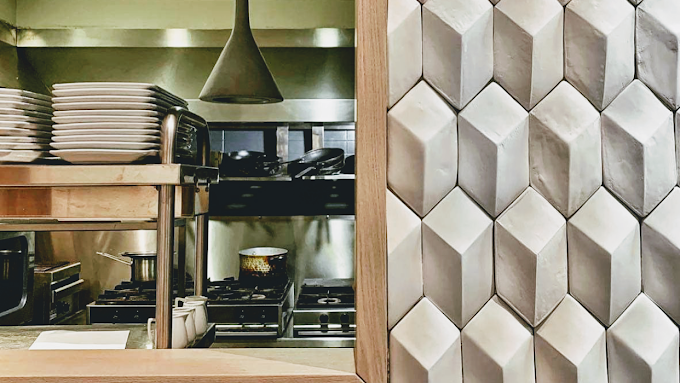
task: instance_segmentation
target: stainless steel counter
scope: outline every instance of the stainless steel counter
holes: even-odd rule
[[[62,330],[73,331],[130,331],[126,346],[126,349],[151,349],[152,345],[148,337],[146,325],[140,324],[97,324],[95,325],[59,325],[37,326],[6,326],[0,327],[0,350],[28,350],[41,332],[46,331]],[[211,324],[208,330],[201,339],[197,340],[191,348],[209,348],[215,338],[215,325]]]

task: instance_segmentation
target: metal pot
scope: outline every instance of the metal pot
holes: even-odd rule
[[[157,256],[155,252],[143,252],[137,253],[127,252],[121,253],[118,257],[107,253],[97,252],[98,254],[124,264],[131,266],[131,282],[152,282],[156,280],[157,264]],[[131,259],[131,262],[121,258],[119,257],[127,257]]]
[[[265,282],[281,282],[288,279],[287,270],[287,258],[288,250],[280,248],[266,247],[256,247],[239,251],[240,261],[240,273],[239,280],[246,283],[250,282],[254,283]]]

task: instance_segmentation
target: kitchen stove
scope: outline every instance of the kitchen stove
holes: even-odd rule
[[[294,337],[356,337],[355,310],[355,296],[352,279],[305,279],[302,287],[293,313],[294,317]]]
[[[292,313],[294,291],[292,282],[263,286],[245,285],[231,278],[220,281],[209,282],[206,294],[208,298],[208,322],[216,324],[217,336],[230,336],[234,337],[245,336],[280,337],[286,329]],[[143,283],[123,282],[112,290],[107,290],[98,297],[97,301],[87,305],[88,323],[146,323],[148,319],[155,316],[155,283]],[[186,288],[186,295],[193,295],[193,283],[188,280]],[[177,296],[177,290],[175,286],[172,296]]]

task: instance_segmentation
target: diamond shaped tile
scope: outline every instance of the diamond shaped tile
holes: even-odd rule
[[[506,90],[527,110],[531,109],[556,86],[563,77],[563,7],[555,0],[503,0],[496,5],[494,16],[494,78]]]
[[[394,192],[412,208],[421,217],[425,216],[435,205],[455,187],[457,175],[457,130],[456,115],[449,105],[431,88],[422,80],[401,100],[388,112],[388,183]]]
[[[494,293],[493,274],[493,222],[458,186],[434,208],[423,220],[423,268],[425,296],[431,300],[461,329]]]
[[[465,383],[507,383],[511,382],[531,383],[535,382],[534,355],[534,345],[533,338],[530,328],[520,319],[497,297],[493,297],[470,321],[462,330],[463,372]]]
[[[675,110],[680,107],[680,57],[678,52],[680,48],[679,44],[680,34],[680,3],[676,0],[646,0],[637,7],[636,16],[636,45],[637,77],[647,85],[669,105]]]
[[[637,214],[644,217],[650,213],[654,208],[670,191],[678,180],[674,146],[673,116],[642,82],[635,80],[602,112],[602,128],[604,185],[615,195],[624,202]]]
[[[562,6],[566,6],[571,0],[558,0],[559,2]]]
[[[459,114],[459,124],[460,145],[459,152],[459,182],[461,187],[491,215],[496,218],[529,184],[528,125],[528,116],[525,110],[496,83],[491,83]]]
[[[608,383],[606,353],[606,342],[605,329],[594,317],[568,294],[535,333],[536,375],[538,382],[589,383]]]
[[[672,318],[676,323],[680,323],[680,281],[679,277],[680,273],[680,189],[676,187],[671,193],[642,223],[642,276],[644,292]]]
[[[528,188],[495,222],[495,263],[497,294],[507,302],[522,318],[535,328],[552,311],[567,293],[567,253],[566,220],[550,204],[532,188]]]
[[[461,343],[459,331],[427,298],[423,298],[390,333],[390,382],[395,383],[411,383],[418,382],[441,383],[447,382],[462,383]]]
[[[633,80],[635,72],[635,8],[625,0],[572,0],[565,9],[565,76],[568,81],[589,99],[598,110],[602,110]]]
[[[457,109],[461,109],[486,85],[493,75],[493,8],[488,0],[429,0],[423,7],[423,77],[436,89]]]
[[[636,6],[640,4],[643,1],[641,0],[629,0],[631,4],[636,5]]]
[[[676,148],[676,160],[677,164],[678,182],[679,187],[680,185],[680,109],[677,113],[676,111],[675,126]]]
[[[680,378],[678,361],[680,357],[679,352],[680,347],[678,329],[659,308],[642,293],[607,331],[607,341],[608,363],[610,382],[623,383],[673,383],[678,382]]]
[[[607,326],[612,324],[641,290],[640,251],[640,233],[638,220],[602,187],[589,200],[568,222],[567,228],[569,248],[569,279],[570,293],[601,321]]]
[[[387,232],[388,267],[388,324],[391,329],[421,297],[423,293],[421,235],[421,220],[395,196],[388,190],[386,206]]]
[[[531,186],[544,196],[556,209],[566,217],[571,216],[595,192],[602,182],[601,140],[600,129],[600,115],[584,97],[567,82],[562,82],[530,112],[530,178]]]
[[[421,7],[417,0],[390,0],[388,4],[388,38],[387,49],[388,53],[389,93],[389,107],[393,106],[410,89],[416,84],[422,75],[422,36]]]

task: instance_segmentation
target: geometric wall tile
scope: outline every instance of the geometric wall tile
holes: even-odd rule
[[[677,113],[676,111],[675,120],[675,134],[676,142],[675,140],[676,146],[676,157],[678,177],[678,184],[680,187],[680,109]]]
[[[640,292],[641,288],[640,253],[640,234],[638,220],[603,188],[600,188],[577,213],[572,216],[567,225],[569,249],[569,284],[570,294],[607,326],[611,325]]]
[[[536,104],[554,88],[563,77],[563,7],[555,0],[503,0],[495,7],[494,20],[494,79],[527,110],[531,110]]]
[[[386,214],[387,232],[388,268],[387,272],[388,282],[388,325],[391,329],[421,297],[423,292],[421,242],[421,220],[395,196],[387,190]]]
[[[637,73],[639,78],[661,98],[676,111],[680,106],[680,57],[679,53],[680,27],[680,2],[676,0],[645,0],[637,9],[636,42]]]
[[[530,174],[531,186],[544,196],[564,217],[569,217],[580,208],[602,183],[601,139],[600,114],[573,86],[563,81],[531,111],[529,120],[530,138]],[[581,0],[574,0],[572,4]]]
[[[659,308],[643,294],[639,296],[621,316],[607,331],[608,362],[610,381],[618,383],[673,383],[678,382],[680,377],[678,360],[680,347],[678,329]]]
[[[465,383],[535,383],[534,354],[534,343],[530,328],[520,319],[500,300],[494,296],[471,320],[462,331],[463,369]]]
[[[529,185],[528,114],[521,106],[496,83],[491,83],[459,113],[459,185],[493,217],[498,216]]]
[[[392,107],[407,91],[413,87],[422,75],[422,40],[421,7],[416,0],[390,0],[388,6],[387,32],[388,36],[387,49],[388,53],[389,93],[389,102],[388,107]]]
[[[642,0],[629,0],[631,4],[636,5],[636,6],[642,2]]]
[[[455,187],[457,171],[457,131],[456,116],[452,108],[426,83],[421,81],[404,96],[388,113],[388,166],[387,173],[388,183],[392,190],[421,217],[425,216],[435,205]]]
[[[639,216],[646,217],[677,183],[678,179],[675,154],[673,115],[641,81],[635,79],[602,113],[602,129],[604,184],[610,191],[624,202]]]
[[[676,187],[671,193],[642,223],[642,277],[645,294],[664,310],[676,323],[680,323],[680,193],[680,189]]]
[[[607,383],[606,340],[605,329],[593,316],[568,294],[564,299],[536,331],[535,337],[536,370],[537,382],[592,383]]]
[[[424,297],[390,333],[390,382],[395,383],[414,383],[418,382],[441,383],[447,382],[462,383],[461,340],[459,331],[428,299]]]
[[[423,220],[423,275],[425,296],[438,306],[459,328],[463,328],[479,309],[487,302],[494,292],[493,273],[493,222],[458,186],[434,208]]]
[[[487,0],[429,0],[423,7],[423,77],[448,100],[456,109],[461,109],[486,85],[493,75],[493,8]]]
[[[558,0],[562,6],[567,6],[567,4],[572,0]]]
[[[633,80],[635,72],[635,8],[625,0],[575,0],[570,2],[565,11],[565,78],[592,102],[598,110],[602,110]]]
[[[526,321],[534,327],[541,323],[545,318],[559,303],[567,293],[567,247],[566,222],[563,216],[532,188],[528,188],[495,222],[495,261],[497,294],[502,298]]]

